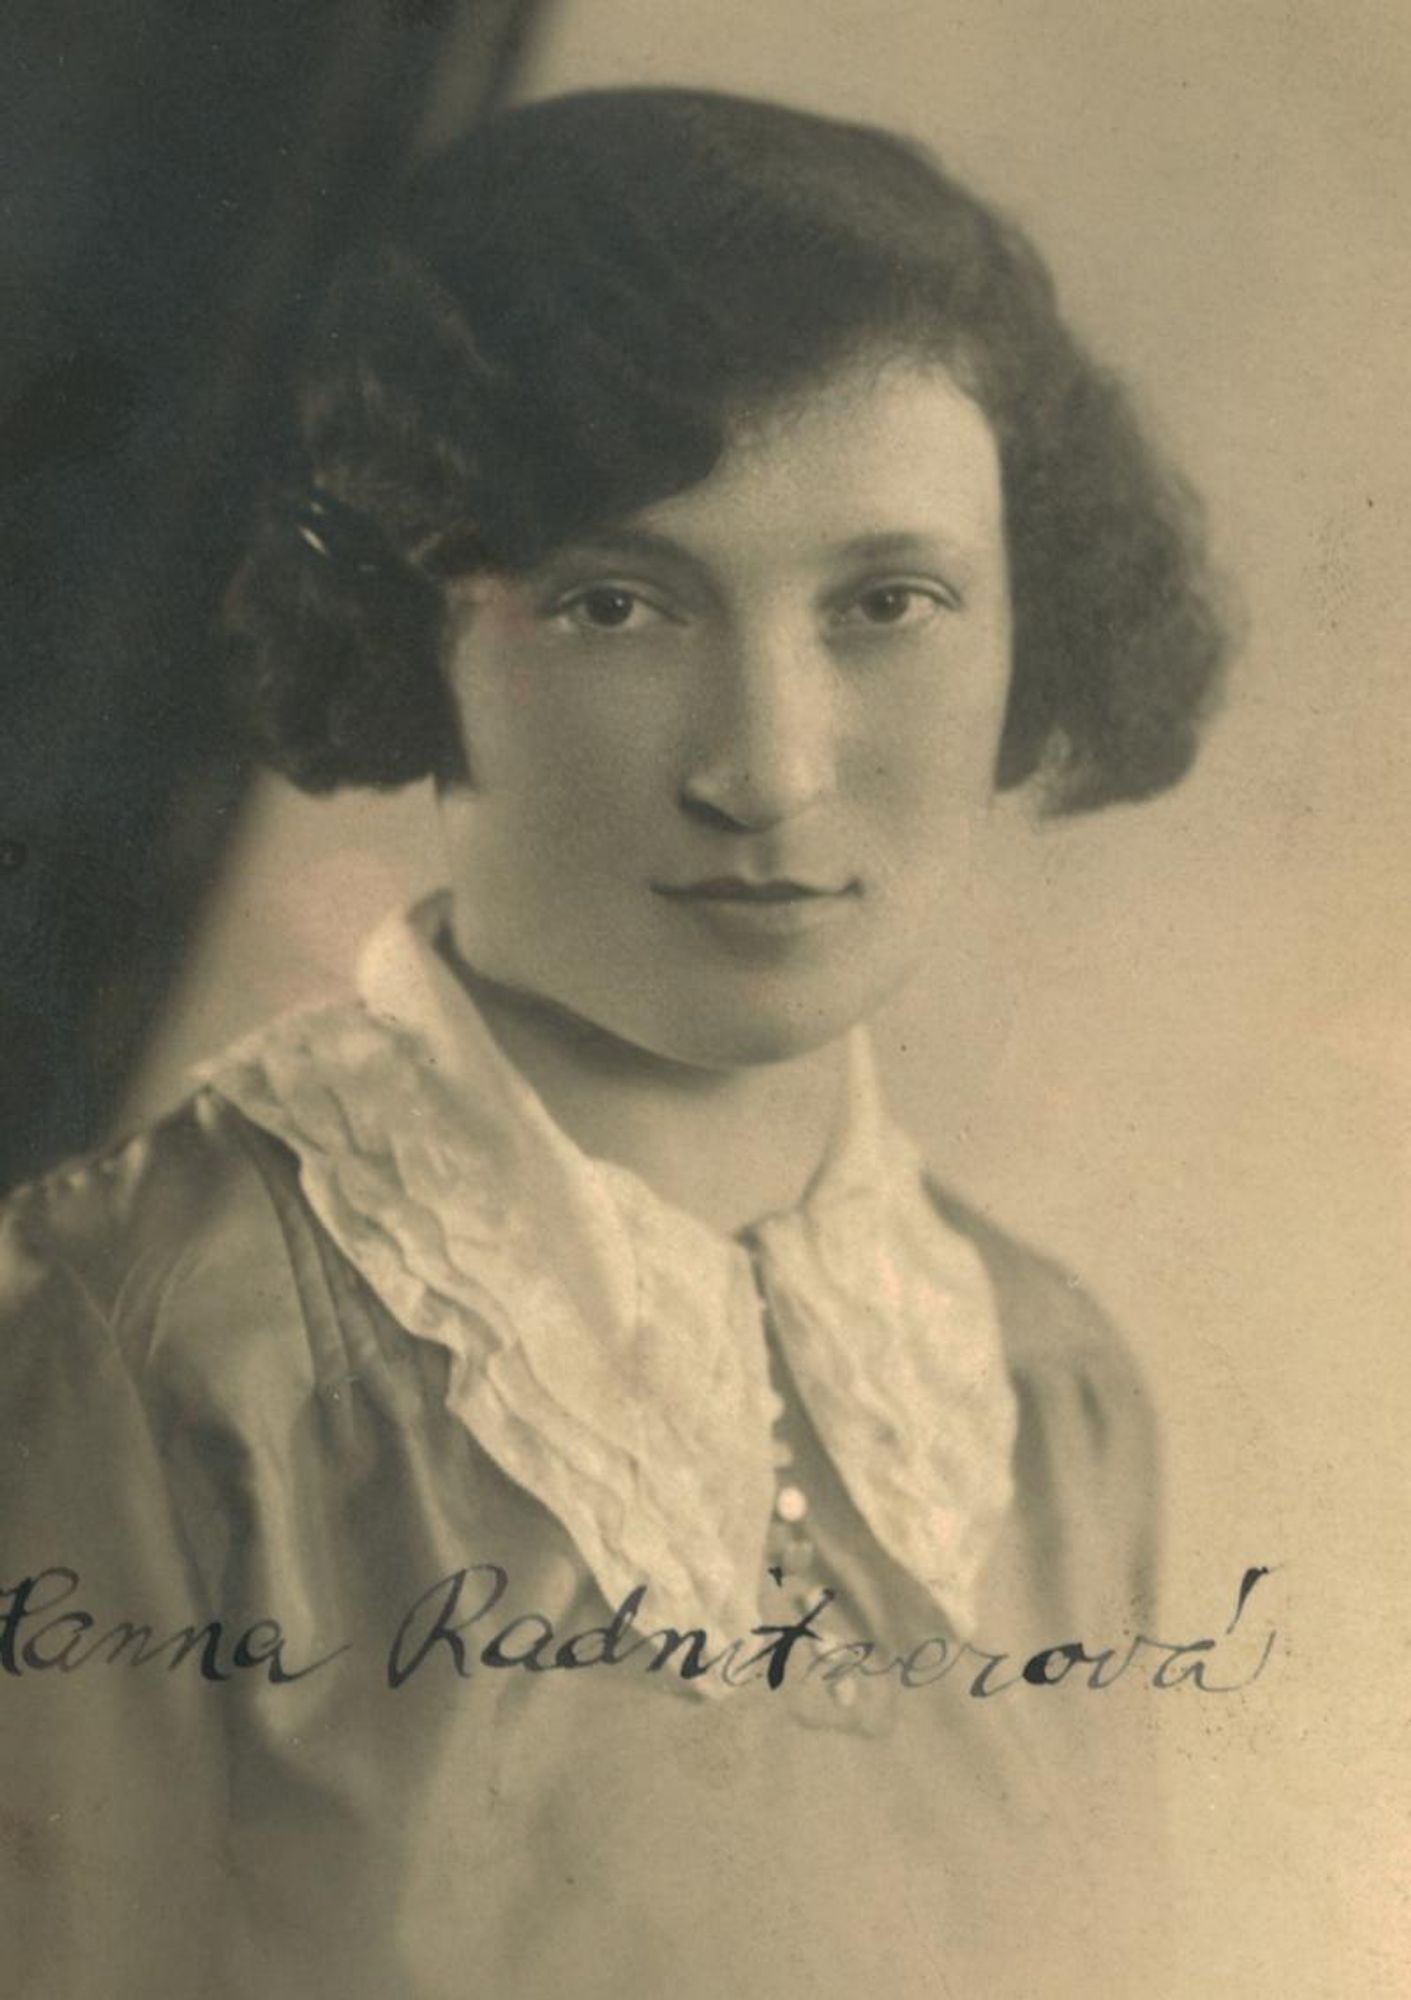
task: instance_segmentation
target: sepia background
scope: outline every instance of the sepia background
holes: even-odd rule
[[[1207,498],[1212,545],[1239,593],[1245,640],[1202,763],[1168,800],[1046,827],[1021,797],[996,804],[965,932],[947,938],[879,1034],[898,1101],[944,1178],[1080,1272],[1137,1344],[1166,1419],[1169,1569],[1163,1628],[1175,1640],[1221,1633],[1247,1565],[1272,1567],[1246,1618],[1281,1635],[1268,1672],[1243,1695],[1163,1695],[1186,1945],[1179,1994],[1379,1995],[1405,1992],[1411,1957],[1411,1785],[1406,1749],[1410,1543],[1397,1492],[1411,1413],[1405,1139],[1411,1084],[1411,794],[1406,696],[1411,482],[1405,383],[1411,312],[1411,18],[1397,0],[829,0],[660,5],[660,0],[569,0],[547,11],[527,56],[528,93],[630,81],[702,83],[781,98],[910,130],[1029,227],[1053,264],[1070,316],[1131,380],[1156,432]],[[251,795],[177,992],[118,1124],[130,1124],[177,1097],[185,1065],[276,1008],[343,990],[361,933],[437,873],[429,803],[421,794],[312,803],[269,780]],[[430,102],[428,143],[462,117],[453,34]]]

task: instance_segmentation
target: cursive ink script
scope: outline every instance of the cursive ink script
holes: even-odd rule
[[[1145,1677],[1153,1688],[1164,1691],[1189,1683],[1204,1693],[1231,1693],[1250,1685],[1266,1668],[1278,1635],[1271,1627],[1254,1667],[1229,1680],[1215,1674],[1220,1640],[1210,1637],[1172,1643],[1140,1632],[1119,1645],[1092,1646],[1077,1639],[1051,1644],[1022,1659],[944,1635],[932,1635],[899,1652],[865,1637],[832,1644],[815,1623],[834,1597],[827,1589],[792,1623],[754,1626],[750,1637],[767,1642],[753,1649],[739,1637],[714,1646],[704,1628],[640,1630],[636,1623],[649,1587],[640,1584],[623,1598],[606,1623],[561,1638],[545,1614],[525,1611],[481,1636],[508,1592],[509,1574],[498,1564],[483,1561],[452,1573],[423,1591],[398,1626],[387,1657],[387,1685],[397,1690],[434,1660],[465,1681],[478,1667],[541,1674],[635,1662],[647,1674],[673,1667],[684,1681],[714,1675],[731,1688],[757,1681],[774,1690],[783,1686],[795,1650],[806,1640],[814,1650],[801,1658],[794,1679],[892,1678],[911,1691],[955,1677],[974,1699],[988,1699],[1017,1688],[1053,1688],[1071,1679],[1099,1693],[1130,1677]],[[1231,1639],[1266,1566],[1246,1570],[1224,1638]]]
[[[349,1641],[304,1666],[286,1664],[284,1634],[278,1619],[259,1619],[232,1632],[227,1621],[217,1617],[200,1626],[187,1624],[159,1639],[151,1625],[124,1618],[106,1626],[90,1612],[71,1604],[81,1585],[77,1571],[55,1565],[0,1593],[6,1608],[0,1619],[0,1673],[13,1677],[53,1671],[68,1675],[96,1665],[134,1668],[163,1666],[170,1672],[194,1657],[194,1670],[205,1682],[229,1682],[236,1673],[264,1670],[271,1685],[291,1684],[306,1678],[352,1648]]]
[[[1159,1692],[1188,1685],[1205,1694],[1228,1694],[1250,1686],[1266,1670],[1279,1634],[1270,1626],[1255,1661],[1225,1659],[1266,1566],[1249,1567],[1239,1583],[1233,1614],[1221,1635],[1172,1642],[1142,1632],[1107,1645],[1067,1638],[1022,1657],[943,1634],[929,1635],[898,1651],[871,1638],[836,1639],[820,1624],[835,1596],[828,1588],[789,1622],[759,1624],[747,1636],[714,1642],[703,1628],[647,1627],[641,1621],[650,1586],[643,1582],[627,1593],[604,1622],[562,1634],[544,1613],[532,1609],[501,1618],[511,1579],[503,1566],[483,1560],[453,1571],[424,1589],[398,1619],[381,1655],[386,1686],[394,1693],[420,1674],[448,1673],[461,1682],[485,1672],[517,1671],[538,1676],[626,1666],[691,1682],[713,1676],[729,1688],[758,1684],[771,1691],[817,1678],[829,1684],[850,1676],[891,1681],[908,1692],[947,1682],[982,1702],[1016,1690],[1079,1686],[1100,1693],[1122,1681],[1142,1680]],[[241,1625],[220,1616],[159,1635],[152,1625],[126,1617],[107,1624],[76,1603],[82,1580],[75,1569],[54,1565],[0,1591],[0,1678],[109,1669],[187,1670],[208,1683],[225,1683],[254,1673],[273,1686],[299,1683],[356,1650],[351,1638],[312,1657],[294,1659],[281,1622],[269,1616]]]

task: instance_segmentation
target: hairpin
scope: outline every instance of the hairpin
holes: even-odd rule
[[[323,560],[368,575],[386,573],[402,566],[377,525],[366,515],[317,488],[294,495],[289,504],[289,522],[304,544]]]

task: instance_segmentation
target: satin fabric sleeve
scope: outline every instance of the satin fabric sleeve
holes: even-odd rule
[[[1055,1686],[1052,1705],[1030,1712],[1045,1721],[1044,1756],[1065,1798],[1068,1840],[1087,1879],[1082,1909],[1066,1913],[1076,1951],[1103,1945],[1113,1965],[1150,1970],[1170,1963],[1174,1943],[1168,1928],[1170,1849],[1164,1801],[1163,1706],[1180,1696],[1152,1689],[1151,1662],[1164,1656],[1138,1643],[1161,1635],[1160,1562],[1163,1528],[1160,1428],[1145,1376],[1127,1338],[1068,1269],[1007,1235],[950,1195],[932,1187],[945,1215],[972,1236],[992,1276],[1020,1409],[1015,1455],[1015,1507],[996,1556],[987,1615],[1016,1662],[1032,1650],[1072,1644],[1100,1660],[1101,1690],[1087,1687],[1088,1664],[1075,1671],[1076,1687]]]
[[[216,1908],[223,1894],[225,1819],[224,1685],[202,1674],[207,1624],[216,1615],[170,1475],[182,1432],[179,1389],[162,1363],[160,1306],[194,1240],[200,1177],[177,1173],[155,1189],[143,1141],[111,1159],[69,1171],[11,1198],[0,1215],[0,1639],[0,1877],[5,1918],[0,1991],[68,2000],[215,1992]]]
[[[1031,1545],[1029,1613],[1052,1634],[1055,1615],[1078,1621],[1089,1637],[1155,1628],[1159,1610],[1162,1503],[1160,1428],[1145,1376],[1126,1337],[1072,1274],[1056,1261],[1020,1243],[933,1182],[931,1193],[944,1217],[973,1240],[990,1274],[1004,1334],[1007,1361],[1021,1406],[1015,1453],[1016,1505],[1012,1520]]]

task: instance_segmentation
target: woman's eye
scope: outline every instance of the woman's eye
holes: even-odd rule
[[[944,608],[954,608],[955,600],[939,586],[898,582],[879,584],[862,591],[840,607],[836,614],[837,622],[853,629],[883,629],[913,626],[926,622]]]
[[[555,614],[578,630],[595,632],[636,631],[669,615],[636,591],[623,586],[604,584],[579,589],[560,603]]]

